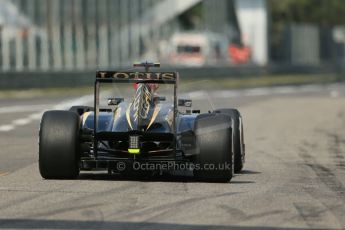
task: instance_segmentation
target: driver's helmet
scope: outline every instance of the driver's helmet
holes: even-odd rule
[[[145,85],[150,89],[151,93],[152,93],[154,94],[159,87],[159,84],[149,83],[144,84],[142,83],[135,83],[133,86],[136,91],[137,91],[139,85]]]

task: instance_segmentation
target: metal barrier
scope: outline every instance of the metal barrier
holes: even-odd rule
[[[161,71],[179,71],[181,79],[187,79],[191,80],[204,79],[214,80],[226,78],[242,78],[259,77],[264,75],[295,74],[335,74],[337,69],[333,65],[315,66],[302,66],[280,65],[278,66],[258,67],[258,66],[224,67],[187,68],[162,68]],[[24,73],[20,72],[0,72],[0,89],[25,89],[32,88],[69,87],[92,86],[94,82],[96,70],[90,71],[48,71],[28,71]],[[345,76],[344,72],[339,72],[339,80],[345,79]]]

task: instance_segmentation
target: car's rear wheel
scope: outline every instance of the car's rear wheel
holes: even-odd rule
[[[218,109],[214,111],[217,113],[223,113],[229,115],[232,119],[234,123],[233,131],[234,137],[234,169],[235,173],[239,173],[243,169],[245,158],[245,148],[243,134],[243,125],[242,118],[240,112],[236,109]]]
[[[231,118],[227,115],[214,113],[206,114],[199,115],[196,119],[195,124],[196,146],[197,146],[195,163],[196,162],[194,173],[197,179],[204,181],[217,182],[226,182],[230,181],[233,175],[233,163],[232,140]]]
[[[44,113],[41,121],[39,135],[39,168],[41,176],[46,179],[72,179],[77,177],[79,173],[79,117],[75,112],[65,111],[49,111]]]

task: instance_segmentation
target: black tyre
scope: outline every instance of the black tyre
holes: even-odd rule
[[[49,111],[44,113],[41,121],[39,135],[39,168],[41,176],[46,179],[72,179],[77,177],[79,173],[79,117],[76,113],[68,111]]]
[[[213,113],[209,114],[204,114],[200,115],[196,118],[195,125],[196,145],[197,147],[195,163],[196,162],[196,167],[201,167],[194,170],[194,174],[196,178],[203,181],[218,182],[226,182],[230,181],[233,175],[233,163],[232,140],[231,118],[229,116],[222,114]]]
[[[245,148],[243,134],[243,125],[242,118],[240,112],[236,109],[219,109],[214,111],[217,113],[222,113],[226,114],[230,116],[234,122],[233,132],[234,136],[234,172],[237,173],[241,172],[243,168],[245,160]]]
[[[94,109],[93,107],[87,106],[72,106],[69,110],[69,111],[74,112],[81,116],[83,114],[86,112],[93,111]]]

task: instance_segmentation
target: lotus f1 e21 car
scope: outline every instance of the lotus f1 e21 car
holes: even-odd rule
[[[42,177],[48,179],[71,179],[76,178],[81,170],[105,169],[111,172],[118,172],[126,168],[122,173],[126,173],[133,169],[133,163],[149,163],[153,165],[163,164],[174,165],[188,164],[193,166],[193,175],[203,181],[230,181],[234,173],[242,171],[245,155],[243,137],[243,125],[240,113],[235,109],[219,109],[202,114],[197,110],[181,112],[177,109],[182,106],[191,107],[191,100],[177,100],[177,86],[178,72],[150,72],[148,68],[160,65],[146,62],[134,66],[145,67],[146,72],[129,72],[97,71],[94,90],[94,107],[82,106],[74,106],[68,111],[48,111],[44,113],[41,121],[39,135],[39,169]],[[100,85],[110,83],[121,86],[125,83],[132,86],[125,90],[128,94],[131,88],[135,97],[123,98],[116,97],[108,99],[108,107],[100,109]],[[173,92],[170,100],[157,94],[159,86],[171,86]]]

